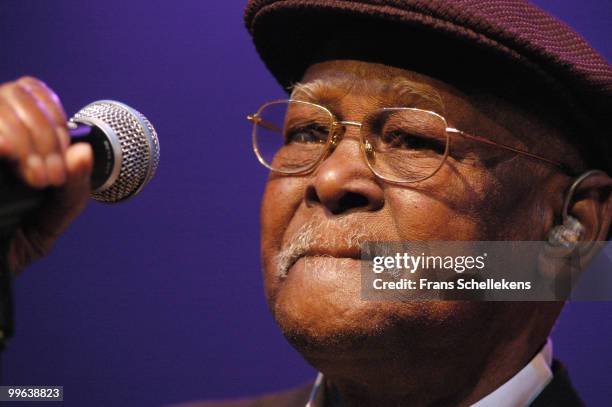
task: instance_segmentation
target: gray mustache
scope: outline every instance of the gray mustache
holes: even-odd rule
[[[372,231],[367,229],[365,223],[357,223],[353,220],[349,218],[331,219],[326,219],[314,218],[302,225],[288,243],[285,243],[276,257],[277,273],[280,278],[285,278],[289,270],[298,259],[307,253],[322,247],[328,247],[337,249],[352,250],[360,250],[363,243],[367,241],[383,240]]]

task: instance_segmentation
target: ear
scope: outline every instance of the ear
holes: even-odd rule
[[[578,220],[584,228],[584,231],[581,239],[583,243],[598,241],[603,241],[607,240],[610,234],[610,228],[612,221],[612,178],[604,172],[597,172],[590,176],[580,183],[574,192],[568,207],[568,214]]]
[[[601,170],[592,173],[580,182],[580,177],[570,181],[572,186],[565,194],[567,207],[562,210],[563,213],[567,209],[568,218],[563,222],[563,227],[570,230],[577,222],[582,232],[576,236],[579,240],[577,245],[572,245],[565,247],[554,245],[545,245],[538,260],[539,271],[550,278],[554,277],[559,282],[564,281],[571,286],[571,281],[575,281],[597,254],[605,245],[610,233],[610,228],[612,220],[612,178]]]

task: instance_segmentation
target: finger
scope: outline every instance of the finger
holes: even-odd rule
[[[9,152],[3,156],[17,163],[18,168],[25,182],[32,187],[37,188],[45,187],[47,184],[45,171],[42,160],[33,150],[28,129],[10,106],[0,101],[0,136],[9,147]]]
[[[0,95],[5,103],[9,104],[20,119],[30,131],[30,138],[32,142],[33,150],[43,157],[50,153],[58,150],[59,143],[55,133],[55,127],[51,118],[44,105],[37,100],[32,94],[23,87],[15,83],[0,87]]]
[[[66,176],[64,157],[64,153],[69,142],[67,127],[64,113],[58,98],[54,93],[56,101],[51,100],[52,96],[48,94],[46,86],[41,82],[33,78],[25,77],[16,82],[19,87],[23,89],[30,98],[26,98],[28,102],[34,102],[36,106],[42,114],[38,121],[34,121],[34,126],[30,125],[30,132],[33,137],[38,150],[43,155],[49,183],[56,186],[60,186],[65,182]],[[45,126],[44,130],[35,127],[36,123]],[[51,129],[46,125],[52,125]],[[43,131],[50,131],[47,134]],[[41,99],[36,95],[41,95]],[[46,122],[42,123],[44,118]]]
[[[9,125],[5,117],[4,109],[6,109],[6,106],[0,104],[0,159],[7,159],[13,161],[18,161],[19,157],[18,153],[10,139],[10,134],[12,133],[9,129]],[[9,112],[12,114],[12,111]]]
[[[51,116],[56,125],[56,131],[60,137],[60,140],[63,151],[68,147],[70,140],[67,128],[67,117],[58,95],[42,81],[38,79],[28,76],[26,76],[19,79],[17,82],[28,90],[43,104]]]
[[[29,130],[29,134],[33,149],[41,158],[45,165],[47,181],[54,185],[61,185],[65,180],[65,168],[61,146],[60,137],[56,131],[56,126],[50,114],[42,102],[35,98],[34,95],[21,85],[17,83],[3,87],[0,95],[15,111],[21,120]]]

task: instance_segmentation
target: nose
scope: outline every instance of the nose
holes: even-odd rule
[[[358,138],[350,137],[343,137],[331,154],[322,162],[313,174],[305,193],[305,201],[309,207],[321,205],[334,215],[338,215],[356,211],[375,211],[381,209],[384,205],[384,193],[375,176],[365,162],[361,154]]]

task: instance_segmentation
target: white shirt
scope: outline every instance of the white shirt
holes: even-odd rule
[[[470,407],[525,407],[530,405],[553,378],[551,367],[552,365],[552,342],[549,337],[546,344],[534,358],[522,369],[515,375],[502,385],[479,401]],[[321,390],[324,379],[323,375],[319,373],[314,384],[308,401],[305,407],[317,407],[322,406],[323,395]]]

